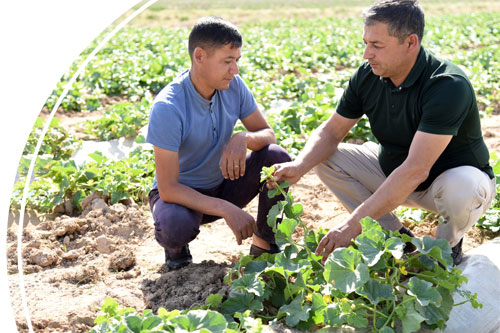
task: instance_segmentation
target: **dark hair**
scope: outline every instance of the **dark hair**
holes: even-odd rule
[[[188,48],[191,59],[195,48],[200,47],[206,50],[211,49],[229,44],[233,47],[238,48],[242,47],[242,37],[237,28],[231,23],[219,17],[203,17],[195,24],[189,36]]]
[[[371,7],[364,11],[362,15],[364,24],[367,25],[372,25],[378,22],[380,22],[388,24],[389,35],[397,37],[401,44],[405,38],[412,34],[416,34],[420,42],[422,41],[425,24],[424,13],[417,0],[381,0],[372,5]]]

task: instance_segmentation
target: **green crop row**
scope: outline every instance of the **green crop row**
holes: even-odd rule
[[[54,208],[68,200],[73,204],[77,211],[81,210],[80,204],[85,197],[95,193],[100,194],[112,204],[130,198],[137,202],[145,202],[149,191],[151,187],[154,174],[154,159],[152,151],[139,147],[130,153],[128,158],[117,161],[112,161],[98,152],[88,155],[94,160],[81,166],[72,161],[66,161],[51,159],[39,160],[35,171],[43,168],[44,172],[35,172],[38,176],[29,186],[26,206],[31,210],[46,213],[52,213]],[[11,204],[12,209],[20,209],[25,183],[24,177],[15,184]]]
[[[268,121],[276,133],[278,142],[293,155],[297,155],[304,145],[312,130],[331,115],[355,67],[362,62],[362,22],[357,19],[329,19],[312,20],[298,19],[282,20],[257,24],[247,24],[240,27],[244,38],[243,56],[240,62],[241,75],[265,110]],[[186,49],[187,28],[127,28],[116,35],[86,68],[62,103],[63,110],[92,110],[101,109],[105,111],[101,119],[86,122],[82,129],[94,138],[104,140],[125,136],[134,137],[146,122],[152,96],[190,64]],[[489,112],[499,105],[500,55],[498,51],[500,22],[495,14],[484,13],[476,15],[445,15],[429,18],[423,44],[435,53],[460,64],[471,78],[483,110]],[[97,189],[95,180],[88,185],[78,174],[88,166],[73,166],[68,160],[80,143],[54,121],[42,146],[35,169],[36,182],[30,188],[32,208],[49,212],[51,204],[74,198],[77,193],[87,193],[93,189],[104,192],[104,185]],[[41,130],[41,120],[38,120],[30,137],[22,159],[19,173],[21,182],[16,185],[13,206],[19,206],[21,191],[34,148]],[[67,82],[83,60],[98,43],[99,38],[86,49],[59,83],[56,90],[47,102],[47,107],[52,107]],[[347,139],[375,140],[371,133],[367,120],[363,118],[348,134]],[[49,179],[48,170],[57,164],[66,173],[75,175]],[[287,107],[281,110],[271,108],[273,102],[285,100]],[[113,105],[107,101],[110,96],[117,96],[125,102]],[[122,191],[136,191],[135,187],[120,185]],[[144,162],[143,169],[151,170],[155,165]],[[117,174],[125,173],[125,167],[117,167]],[[66,178],[74,180],[77,184],[65,184]],[[499,221],[498,213],[487,217]],[[146,179],[151,182],[152,173],[147,173]],[[108,172],[111,176],[114,172],[112,167]],[[149,157],[142,160],[153,162]],[[481,225],[493,225],[489,222]]]
[[[243,25],[241,29],[244,37],[243,57],[240,62],[241,75],[248,83],[259,102],[267,108],[274,99],[292,97],[287,91],[301,89],[292,82],[285,80],[287,74],[314,78],[326,73],[329,81],[336,86],[342,87],[353,68],[357,67],[363,60],[362,24],[359,19],[339,19],[331,18],[311,20],[294,19]],[[147,91],[155,94],[182,70],[189,67],[189,59],[186,48],[188,28],[129,28],[119,32],[86,68],[65,99],[62,106],[66,110],[93,110],[100,107],[102,96],[143,97]],[[492,92],[497,93],[499,78],[498,53],[500,20],[495,14],[484,13],[475,15],[446,15],[429,18],[423,44],[436,54],[457,62],[471,73],[478,93],[487,97]],[[51,108],[67,82],[83,59],[97,44],[97,40],[85,51],[63,78],[47,103],[47,107]],[[483,78],[474,77],[479,69]]]

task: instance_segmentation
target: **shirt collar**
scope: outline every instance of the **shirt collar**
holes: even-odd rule
[[[426,65],[427,52],[422,45],[421,47],[415,63],[407,77],[399,87],[396,87],[396,90],[401,90],[401,88],[408,88],[412,86],[420,76],[424,70]],[[384,77],[380,77],[380,80],[386,84],[391,84],[393,87],[391,80]]]
[[[183,75],[183,81],[189,92],[190,96],[194,98],[196,102],[200,104],[203,107],[208,107],[212,104],[214,103],[218,90],[215,90],[215,92],[213,96],[212,96],[210,100],[206,99],[202,96],[199,93],[195,88],[192,82],[191,78],[189,74],[189,70],[187,70]]]

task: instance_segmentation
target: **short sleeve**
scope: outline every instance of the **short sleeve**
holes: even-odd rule
[[[359,68],[353,75],[350,79],[346,88],[337,106],[336,111],[337,113],[346,118],[352,119],[356,119],[362,117],[363,115],[362,101],[358,93],[359,86],[358,81],[358,76],[360,75]]]
[[[451,75],[447,74],[437,78],[423,95],[422,108],[422,117],[417,130],[432,134],[453,135],[457,135],[458,131],[474,102],[474,97],[472,88],[465,78],[459,75]]]
[[[255,111],[257,107],[256,101],[254,97],[245,83],[240,76],[235,76],[235,79],[237,79],[240,99],[240,114],[239,118],[244,119]]]
[[[155,102],[150,113],[150,117],[146,141],[155,146],[171,151],[178,152],[182,141],[182,120],[178,112],[176,112],[175,108],[165,102]]]

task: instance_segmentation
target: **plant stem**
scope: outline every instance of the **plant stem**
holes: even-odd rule
[[[262,314],[256,313],[254,313],[255,316],[266,319],[272,320],[276,318],[276,316],[267,316]]]
[[[294,243],[295,245],[304,249],[308,252],[309,259],[317,263],[320,267],[324,268],[324,265],[323,265],[318,261],[312,257],[313,254],[311,250],[306,246],[301,244],[295,243]]]
[[[375,314],[375,313],[380,315],[381,316],[385,318],[388,318],[387,315],[384,314],[377,310],[376,311],[376,306],[372,307],[374,308],[368,306],[364,304],[359,304],[360,306],[365,308],[371,311]]]

